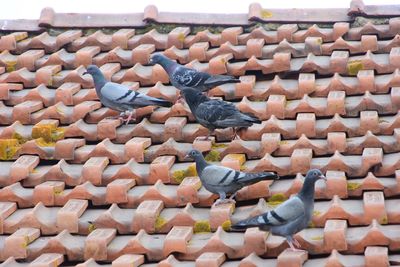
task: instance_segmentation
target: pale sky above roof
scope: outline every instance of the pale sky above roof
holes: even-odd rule
[[[38,19],[40,15],[40,11],[45,7],[50,7],[54,8],[56,12],[74,12],[97,13],[128,13],[143,12],[144,7],[150,4],[155,4],[160,11],[193,12],[224,13],[246,13],[250,3],[257,2],[266,8],[318,8],[349,7],[350,0],[335,0],[331,1],[325,0],[261,0],[257,1],[253,0],[156,0],[114,0],[110,1],[100,0],[9,0],[6,5],[3,4],[0,10],[0,19]],[[364,0],[365,5],[372,4],[386,5],[389,4],[399,4],[399,0]]]

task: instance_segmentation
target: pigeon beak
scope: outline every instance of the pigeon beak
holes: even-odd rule
[[[184,158],[184,160],[188,160],[192,158],[190,157],[188,153]]]
[[[323,179],[326,183],[327,179],[324,175],[320,175],[319,178],[322,179]]]
[[[149,64],[151,65],[155,65],[153,59],[151,57],[149,60]]]
[[[90,73],[86,71],[82,74],[85,75]]]

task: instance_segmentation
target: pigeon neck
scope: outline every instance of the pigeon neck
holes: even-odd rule
[[[97,73],[93,74],[93,78],[95,86],[96,92],[99,92],[103,86],[107,83],[107,81],[104,76],[100,71],[99,73]]]
[[[190,92],[186,92],[188,93],[184,93],[183,95],[190,109],[191,109],[192,113],[194,113],[194,112],[200,103],[207,101],[207,97],[203,94],[197,94]],[[183,89],[186,90],[188,89]]]
[[[200,176],[203,170],[208,164],[205,160],[204,157],[200,156],[198,156],[195,158],[196,166],[196,170],[199,176]]]
[[[175,68],[177,63],[173,62],[175,61],[167,60],[161,60],[159,63],[166,71],[169,74],[171,74]]]
[[[315,185],[315,180],[311,179],[305,179],[303,186],[301,190],[298,195],[298,196],[304,200],[307,200],[314,199]]]

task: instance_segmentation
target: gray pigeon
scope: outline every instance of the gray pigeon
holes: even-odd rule
[[[228,83],[237,83],[241,81],[232,76],[224,75],[212,75],[205,72],[200,72],[190,68],[185,67],[173,61],[167,57],[159,53],[151,55],[150,64],[160,64],[168,74],[171,82],[177,89],[182,90],[188,88],[193,88],[202,92],[207,91],[217,86]]]
[[[239,190],[245,186],[253,184],[263,180],[272,180],[279,179],[278,175],[272,172],[248,173],[237,171],[227,167],[214,165],[207,163],[202,154],[202,153],[197,150],[191,150],[186,157],[194,159],[196,163],[196,169],[203,186],[209,191],[219,195],[219,199],[216,201],[215,206],[224,203],[235,203],[234,198],[238,190]],[[231,195],[229,199],[225,199],[227,194]]]
[[[98,67],[94,65],[87,66],[87,71],[83,73],[92,75],[95,85],[96,92],[102,104],[107,107],[121,112],[120,119],[124,117],[126,113],[130,113],[125,123],[129,123],[131,119],[135,109],[152,105],[165,107],[169,107],[173,104],[165,100],[152,97],[137,92],[130,89],[126,86],[116,83],[108,81],[106,79]]]
[[[281,204],[275,209],[262,214],[239,222],[232,226],[232,229],[244,229],[252,227],[259,227],[260,230],[269,231],[273,234],[285,237],[292,250],[298,250],[294,247],[293,242],[297,247],[301,247],[298,241],[293,238],[293,235],[307,227],[312,218],[314,207],[314,188],[315,182],[319,179],[327,180],[320,170],[316,169],[312,169],[307,172],[302,189],[297,195],[292,197]]]
[[[237,128],[249,127],[255,123],[262,123],[259,119],[249,114],[245,114],[241,112],[231,103],[215,99],[210,99],[199,91],[189,88],[182,90],[182,94],[197,121],[203,126],[209,129],[209,133],[206,139],[206,141],[215,129],[233,127],[234,129],[234,139],[236,136]]]

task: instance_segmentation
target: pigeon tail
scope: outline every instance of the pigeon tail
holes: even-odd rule
[[[250,113],[243,113],[244,117],[243,115],[245,121],[247,121],[253,123],[261,124],[263,122],[252,114]]]
[[[231,226],[231,229],[236,230],[240,230],[249,228],[253,227],[257,227],[261,226],[265,227],[265,225],[259,221],[259,217],[261,216],[256,216],[251,218],[243,220],[242,220],[235,224]]]
[[[272,172],[262,172],[260,173],[248,173],[242,178],[238,179],[238,182],[243,184],[248,185],[256,183],[260,181],[267,180],[275,180],[279,179],[279,176],[276,174]]]
[[[215,87],[223,84],[230,83],[239,83],[240,81],[240,79],[238,79],[232,76],[224,75],[214,75],[212,76],[206,80],[204,84],[208,86],[206,87]]]
[[[155,104],[153,105],[155,105],[163,107],[171,107],[173,104],[171,102],[161,99],[156,99],[151,101]]]

